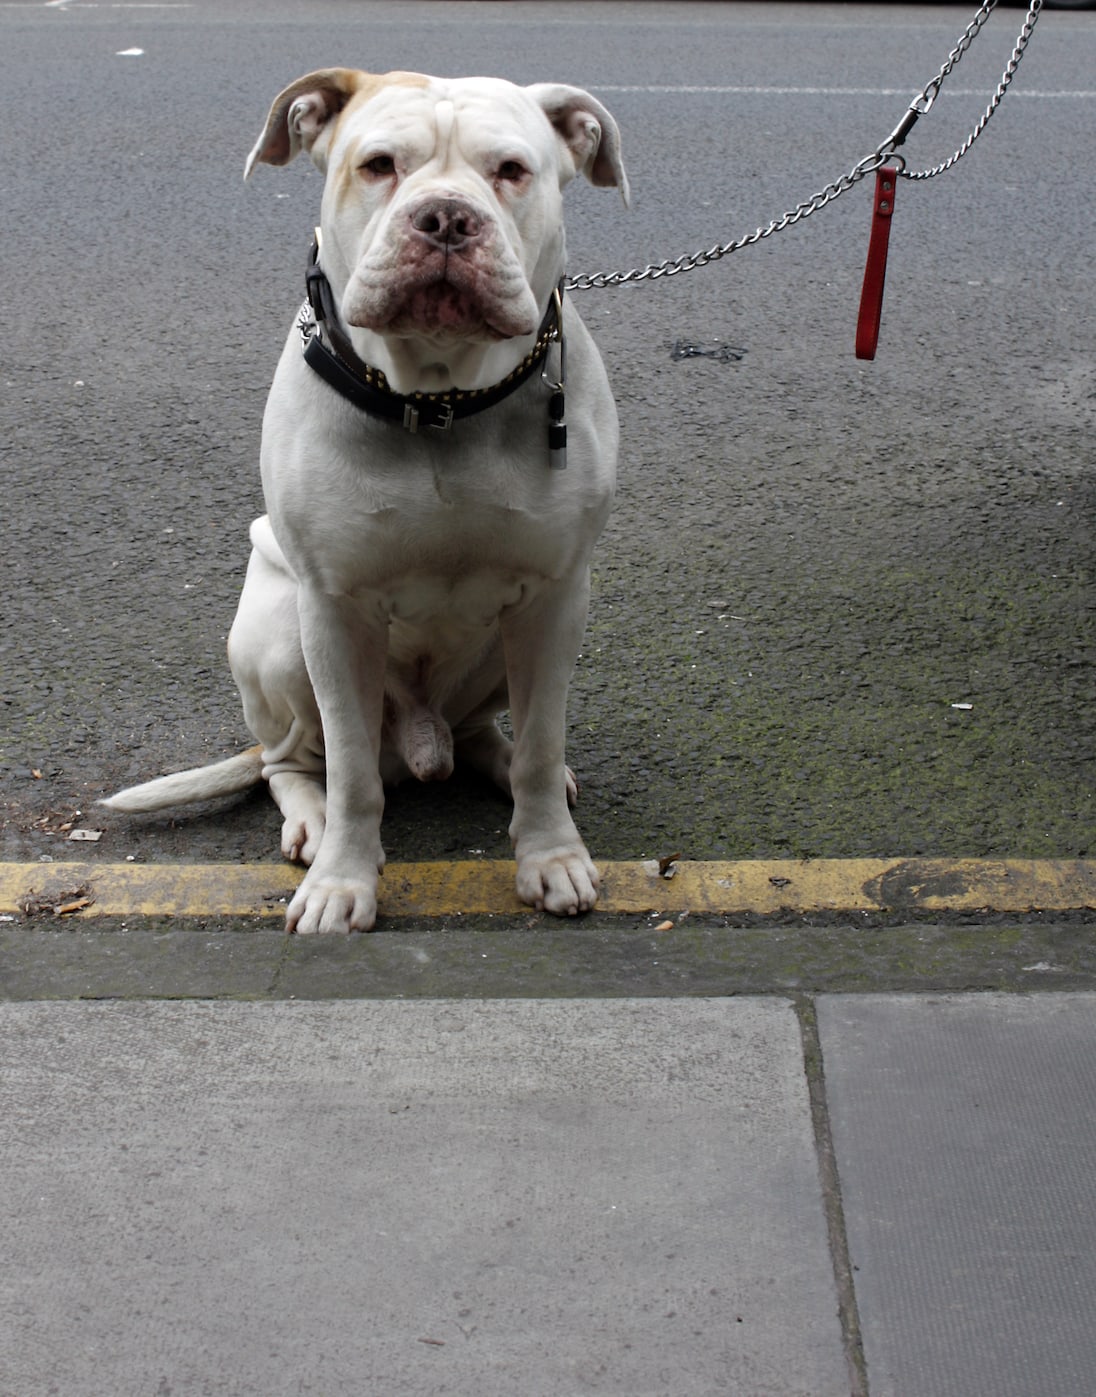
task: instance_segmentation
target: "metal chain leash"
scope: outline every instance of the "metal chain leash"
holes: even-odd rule
[[[987,125],[1002,100],[1023,56],[1043,6],[1043,0],[1031,0],[1028,11],[1008,62],[991,99],[980,120],[959,148],[947,160],[932,168],[916,172],[903,169],[899,172],[902,177],[913,180],[928,180],[951,168],[968,152]],[[959,61],[996,4],[994,0],[992,4],[984,5],[954,49],[938,75],[915,101],[927,103],[918,109],[918,116],[930,108],[945,79]]]
[[[672,276],[704,266],[745,247],[758,243],[818,212],[888,162],[904,142],[918,119],[932,107],[942,86],[997,5],[997,0],[985,0],[934,78],[914,97],[901,122],[879,146],[848,172],[782,216],[744,236],[712,248],[629,271],[575,275],[566,282],[567,291],[598,289]],[[915,180],[927,180],[952,167],[967,153],[998,107],[1026,49],[1043,5],[1043,0],[1030,0],[1028,12],[1008,63],[990,103],[976,127],[950,158],[934,168],[915,172],[902,168],[898,171],[903,177]]]

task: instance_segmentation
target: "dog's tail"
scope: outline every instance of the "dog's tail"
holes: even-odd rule
[[[262,779],[263,759],[261,746],[255,746],[228,759],[209,765],[172,774],[125,789],[97,803],[111,809],[131,813],[153,812],[170,806],[237,794],[259,783]]]

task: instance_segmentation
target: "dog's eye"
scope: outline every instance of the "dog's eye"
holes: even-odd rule
[[[525,168],[518,160],[506,160],[498,167],[497,178],[503,182],[518,183],[528,174]]]
[[[360,168],[366,174],[374,178],[381,179],[391,177],[395,172],[395,163],[392,156],[385,154],[378,154],[366,161]]]

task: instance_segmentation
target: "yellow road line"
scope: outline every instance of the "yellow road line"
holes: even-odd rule
[[[668,879],[653,861],[602,863],[602,892],[597,910],[611,915],[690,911],[703,914],[887,911],[1023,912],[1096,909],[1096,860],[942,859],[761,860],[675,863]],[[71,918],[116,917],[278,917],[304,874],[301,869],[279,864],[108,864],[88,862],[0,863],[0,915],[12,916],[29,910]],[[381,916],[445,917],[460,914],[520,914],[528,911],[515,896],[513,863],[505,861],[389,863],[378,890]]]

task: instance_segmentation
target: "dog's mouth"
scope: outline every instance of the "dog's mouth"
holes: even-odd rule
[[[452,257],[432,259],[432,263],[356,273],[348,297],[343,304],[348,323],[384,334],[425,337],[436,342],[493,342],[524,336],[536,330],[536,305],[519,274],[501,277],[494,267],[490,273]]]
[[[394,320],[392,328],[403,328],[434,336],[458,336],[465,338],[487,332],[496,338],[504,337],[488,322],[481,300],[467,290],[445,279],[439,279],[433,283],[411,290]]]

